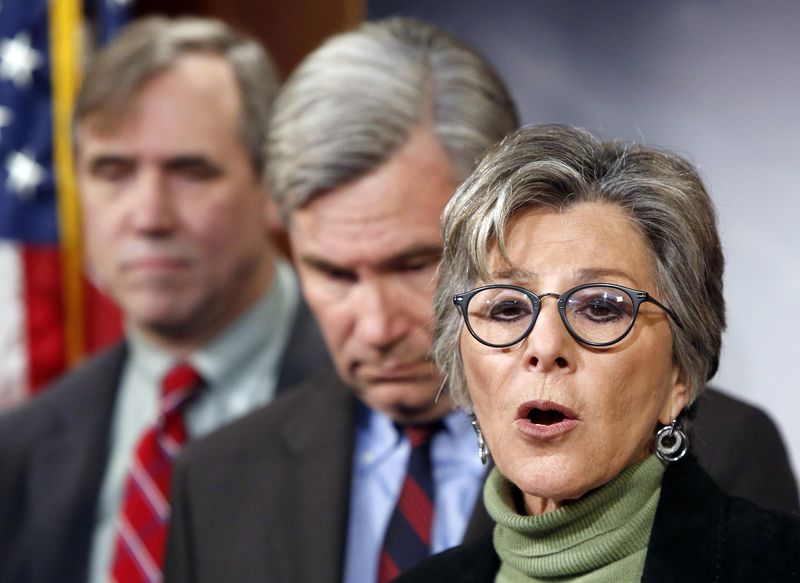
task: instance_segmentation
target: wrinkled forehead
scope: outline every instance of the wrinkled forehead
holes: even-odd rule
[[[222,55],[210,51],[195,50],[182,53],[172,60],[153,64],[148,68],[139,68],[130,64],[112,80],[91,80],[92,85],[84,88],[80,101],[74,113],[73,134],[77,146],[83,130],[88,129],[98,135],[110,136],[116,133],[135,116],[147,94],[160,91],[170,93],[173,87],[184,87],[183,94],[188,106],[194,105],[193,101],[205,101],[215,109],[222,104],[232,111],[237,125],[241,124],[243,109],[241,88],[231,65]],[[219,111],[211,110],[208,115],[219,115]]]
[[[644,286],[653,286],[656,282],[656,265],[655,256],[644,234],[623,208],[606,202],[583,202],[566,208],[558,209],[542,206],[529,206],[515,210],[504,224],[501,236],[487,237],[483,250],[473,261],[471,268],[478,281],[486,283],[496,281],[535,282],[539,277],[558,274],[562,278],[578,283],[593,281],[613,281]]]

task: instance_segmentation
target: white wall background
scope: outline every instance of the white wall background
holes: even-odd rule
[[[635,139],[676,150],[698,164],[718,209],[721,234],[727,261],[725,287],[729,319],[720,370],[712,383],[768,410],[780,427],[789,448],[796,474],[800,471],[800,157],[800,2],[789,0],[668,1],[620,0],[601,2],[570,0],[436,0],[388,0],[368,2],[371,18],[396,13],[416,16],[438,23],[471,42],[496,64],[514,91],[525,122],[564,122],[588,128],[604,136]]]

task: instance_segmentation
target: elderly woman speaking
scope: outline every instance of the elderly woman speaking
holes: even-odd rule
[[[653,148],[600,140],[582,130],[550,125],[523,128],[496,147],[455,194],[443,217],[445,246],[438,289],[435,354],[456,403],[473,410],[482,459],[490,452],[496,465],[483,488],[486,508],[497,523],[492,539],[435,556],[397,581],[800,581],[800,518],[769,512],[723,493],[689,455],[685,412],[717,368],[725,316],[722,289],[723,260],[712,204],[695,170],[682,158]]]

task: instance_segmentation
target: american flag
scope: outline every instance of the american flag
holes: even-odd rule
[[[91,352],[119,337],[119,318],[114,308],[86,283],[81,271],[80,229],[69,137],[70,114],[83,60],[82,42],[95,35],[102,43],[127,21],[131,7],[128,0],[0,0],[0,409],[18,403]]]

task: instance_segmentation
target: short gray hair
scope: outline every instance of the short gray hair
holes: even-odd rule
[[[677,327],[670,318],[673,335],[673,356],[695,398],[717,370],[725,319],[723,288],[724,259],[717,230],[715,211],[699,175],[689,162],[670,152],[642,145],[600,140],[586,131],[559,125],[543,125],[521,128],[490,151],[453,197],[443,213],[444,249],[435,301],[436,323],[434,338],[434,357],[445,377],[456,404],[469,408],[470,404],[460,351],[461,316],[452,303],[453,295],[468,290],[480,280],[488,281],[491,250],[495,248],[505,257],[505,235],[511,220],[525,210],[541,208],[562,211],[582,203],[601,202],[620,207],[645,237],[654,263],[658,298],[675,312],[684,327]]]
[[[268,138],[268,183],[284,218],[319,194],[329,191],[368,174],[390,158],[404,144],[414,126],[429,125],[449,155],[458,181],[466,177],[488,147],[519,126],[516,108],[506,87],[492,66],[472,49],[433,25],[406,18],[392,18],[385,20],[365,23],[353,31],[332,37],[306,58],[287,81],[277,100]]]
[[[149,80],[173,66],[185,55],[205,53],[221,57],[230,65],[238,84],[241,98],[240,133],[257,174],[262,174],[265,164],[265,142],[271,108],[279,86],[278,76],[271,60],[262,46],[255,40],[235,30],[219,20],[191,17],[171,18],[155,16],[141,19],[126,27],[116,39],[96,55],[88,70],[77,99],[73,117],[75,127],[89,116],[96,116],[103,126],[111,128],[135,101],[139,91]]]

